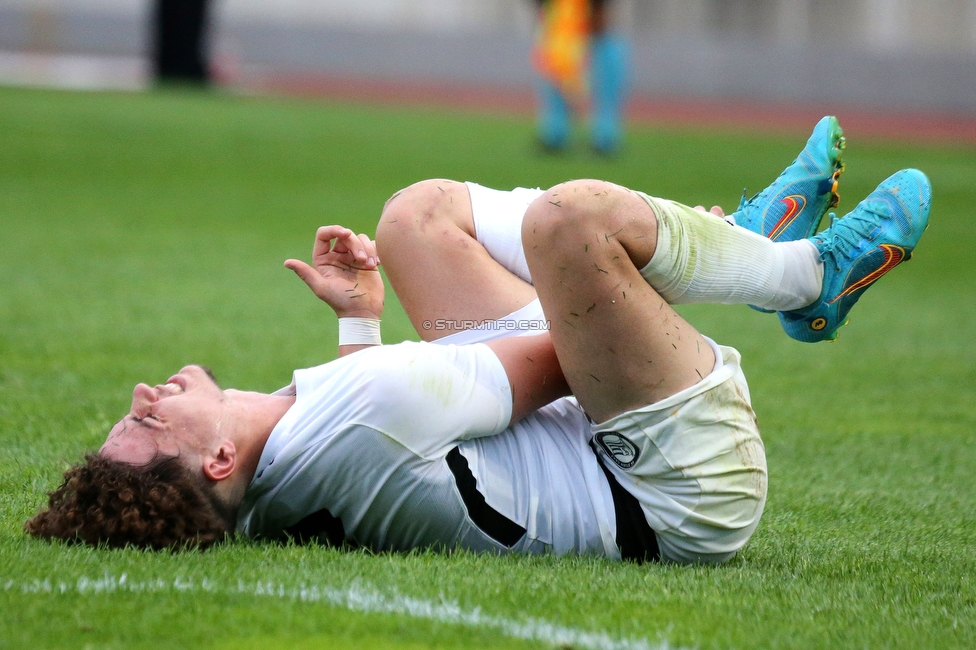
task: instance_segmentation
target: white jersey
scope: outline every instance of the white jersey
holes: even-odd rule
[[[343,540],[378,551],[420,548],[468,548],[476,551],[586,553],[618,558],[615,509],[610,485],[590,446],[590,425],[574,399],[561,399],[510,427],[511,389],[501,363],[486,345],[442,345],[410,342],[367,349],[315,368],[295,371],[292,387],[297,400],[271,433],[239,511],[238,530],[249,536],[277,538],[287,533]]]

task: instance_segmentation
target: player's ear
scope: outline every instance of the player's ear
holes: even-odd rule
[[[216,450],[204,458],[203,471],[207,478],[214,481],[221,481],[231,476],[236,468],[236,449],[233,443],[229,441],[224,441]]]

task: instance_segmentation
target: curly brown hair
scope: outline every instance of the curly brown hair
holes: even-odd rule
[[[181,464],[178,457],[165,457],[143,467],[104,458],[96,454],[86,454],[84,463],[66,470],[61,486],[49,494],[48,508],[26,522],[23,529],[32,536],[44,539],[61,539],[69,542],[116,547],[132,546],[157,550],[164,549],[205,548],[224,538],[233,529],[233,517],[218,499],[203,477],[196,477]]]

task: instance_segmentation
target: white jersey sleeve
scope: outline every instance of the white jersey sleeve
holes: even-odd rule
[[[385,434],[422,458],[440,457],[460,441],[499,433],[508,426],[512,411],[511,389],[503,366],[495,354],[485,345],[447,346],[408,342],[400,344],[367,349],[320,367],[295,371],[295,382],[299,399],[328,406],[332,416],[347,425],[363,425]]]

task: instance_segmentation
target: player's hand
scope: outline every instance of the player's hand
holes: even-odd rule
[[[699,205],[694,208],[695,209],[702,212],[709,213],[713,215],[721,218],[725,218],[725,213],[721,206],[713,206],[710,210],[706,210],[703,205]]]
[[[313,252],[312,266],[296,258],[287,260],[283,265],[296,273],[320,299],[330,305],[339,317],[381,318],[384,301],[384,286],[378,268],[380,262],[376,250],[375,242],[363,234],[358,235],[348,228],[333,225],[320,227],[317,232]]]
[[[736,221],[734,215],[726,216],[723,209],[719,206],[713,206],[710,210],[706,210],[703,206],[699,205],[694,207],[694,209],[706,214],[710,214],[722,219],[732,226],[736,226]]]

